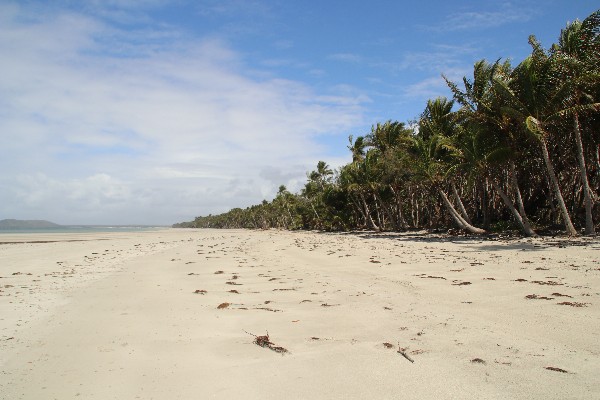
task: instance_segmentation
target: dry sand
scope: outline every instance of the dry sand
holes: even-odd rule
[[[599,399],[600,395],[600,243],[598,239],[520,239],[511,241],[437,237],[420,234],[328,234],[270,231],[165,230],[151,232],[102,234],[2,235],[0,249],[0,398],[5,399],[396,399]],[[259,336],[268,333],[272,343],[289,351],[283,354],[253,344],[255,338],[245,331]],[[413,363],[398,352],[400,346]]]

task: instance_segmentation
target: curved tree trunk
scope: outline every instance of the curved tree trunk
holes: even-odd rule
[[[359,194],[363,204],[365,213],[369,227],[377,231],[380,231],[380,229],[375,222],[372,217],[371,214],[368,204],[364,195],[361,190]]]
[[[521,193],[516,175],[516,170],[515,165],[513,160],[511,158],[510,163],[510,180],[512,188],[514,192],[517,203],[518,209],[526,229],[530,229],[535,233],[531,227],[531,225],[525,211]]]
[[[447,209],[455,221],[461,229],[465,229],[472,233],[479,234],[487,233],[482,229],[475,227],[464,220],[449,200],[446,194],[440,189],[438,189],[439,192]]]
[[[467,213],[463,203],[461,199],[455,184],[453,183],[455,182],[451,182],[451,186],[453,193],[455,199],[458,205],[458,207],[461,213],[463,218],[467,223],[472,224],[472,223]]]
[[[591,191],[588,180],[581,133],[579,123],[578,115],[575,111],[573,115],[574,125],[575,141],[577,146],[577,150],[576,152],[579,164],[585,204],[585,235],[591,235],[595,234],[595,231],[592,213],[593,204]]]
[[[502,189],[495,181],[496,180],[491,179],[492,186],[498,193],[502,199],[505,204],[509,209],[521,227],[521,228],[526,236],[538,236],[533,230],[529,224],[525,222],[525,220],[514,206],[512,202],[505,193]]]
[[[552,164],[550,159],[546,141],[543,136],[540,140],[540,144],[544,161],[545,163],[547,172],[557,201],[558,201],[561,214],[566,229],[568,234],[574,236],[578,234],[572,223],[571,219],[564,201],[556,175]]]

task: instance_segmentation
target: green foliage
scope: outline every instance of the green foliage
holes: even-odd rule
[[[532,53],[513,68],[509,62],[499,59],[492,63],[480,59],[473,65],[473,77],[464,77],[459,85],[444,77],[453,95],[452,99],[440,97],[428,101],[416,124],[411,125],[391,120],[373,125],[369,133],[349,137],[348,149],[353,160],[334,171],[325,161],[319,161],[299,193],[291,193],[282,184],[274,199],[244,209],[236,208],[223,214],[198,217],[193,221],[175,225],[179,227],[217,228],[353,230],[357,229],[392,230],[448,227],[461,221],[487,226],[494,231],[512,229],[526,221],[529,213],[539,226],[555,224],[558,218],[557,198],[565,198],[565,211],[573,216],[577,225],[583,226],[582,176],[589,176],[591,189],[600,187],[600,33],[600,11],[596,11],[583,21],[572,22],[561,31],[557,43],[546,50],[532,34],[529,38]],[[593,218],[600,221],[600,208],[596,203]],[[573,118],[577,121],[577,136],[573,132]],[[540,150],[540,144],[548,151],[547,158]]]

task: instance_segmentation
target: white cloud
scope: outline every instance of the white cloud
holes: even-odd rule
[[[125,32],[91,17],[73,13],[49,13],[33,17],[28,8],[0,5],[0,52],[11,56],[0,59],[0,128],[4,144],[0,150],[0,215],[24,217],[23,210],[40,210],[37,216],[66,223],[170,223],[197,215],[255,203],[275,193],[277,187],[265,171],[284,170],[291,164],[299,167],[281,174],[285,185],[305,178],[303,173],[323,155],[317,141],[318,135],[342,133],[361,119],[362,103],[367,99],[344,88],[323,95],[300,83],[283,79],[251,78],[240,56],[225,44],[215,39],[194,40],[167,28],[152,31],[151,41],[143,41],[141,32]]]
[[[475,11],[465,11],[453,13],[449,15],[444,23],[436,26],[429,26],[425,29],[444,32],[466,30],[475,30],[495,28],[516,22],[526,22],[530,20],[535,13],[530,7],[524,7],[520,4],[517,8],[510,3],[500,3],[497,10],[483,11],[479,10]]]

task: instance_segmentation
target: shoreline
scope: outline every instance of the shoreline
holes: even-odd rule
[[[11,398],[192,398],[392,398],[401,394],[406,398],[598,398],[600,390],[596,377],[600,364],[600,263],[598,238],[528,238],[500,240],[362,232],[349,234],[277,231],[169,229],[157,231],[63,235],[59,238],[35,237],[28,243],[0,244],[0,353],[0,390]],[[271,343],[290,351],[282,355],[252,343],[256,339],[243,331],[259,336],[268,333]],[[396,351],[400,348],[414,363]]]

